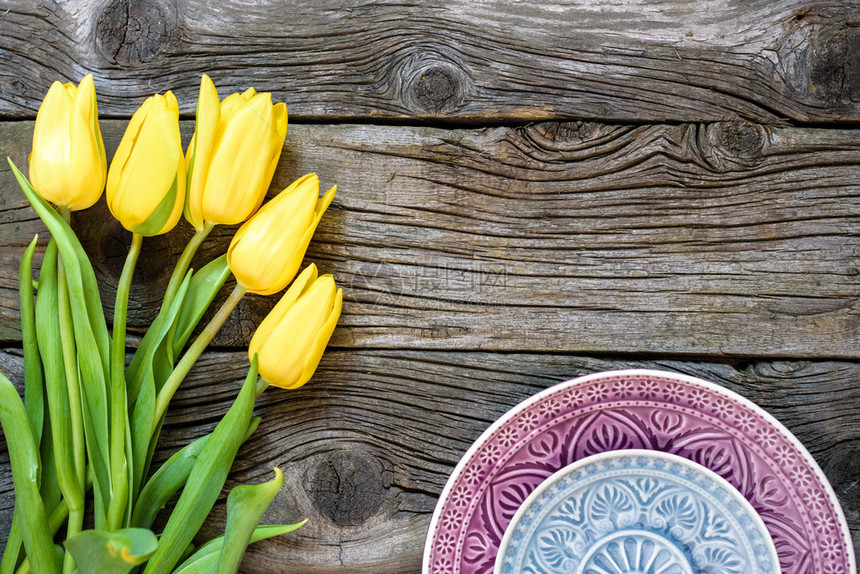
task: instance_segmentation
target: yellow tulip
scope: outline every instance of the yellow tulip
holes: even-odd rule
[[[219,103],[217,91],[210,78],[204,74],[201,83],[196,118],[195,132],[187,153],[188,199],[185,208],[185,218],[199,231],[207,224],[235,224],[244,221],[259,208],[271,182],[283,145],[287,128],[287,108],[282,102],[273,106],[270,93],[258,93],[252,88],[241,94],[232,94]]]
[[[257,354],[260,376],[270,384],[287,389],[298,388],[307,382],[315,371],[340,315],[342,306],[342,289],[337,288],[331,275],[317,276],[317,267],[312,264],[303,271],[277,304],[258,327],[249,345],[249,360]]]
[[[106,173],[106,161],[103,141],[99,126],[95,88],[92,75],[87,75],[77,87],[71,83],[54,82],[46,95],[38,112],[34,130],[33,148],[29,158],[29,174],[32,185],[44,199],[72,210],[80,210],[92,206],[100,197],[105,185]]]
[[[227,255],[228,264],[238,283],[251,292],[267,295],[280,291],[292,280],[298,270],[312,236],[324,213],[334,197],[336,186],[332,187],[323,197],[319,199],[319,181],[316,174],[308,174],[293,183],[265,205],[239,229],[232,239]]]
[[[146,236],[162,234],[169,231],[177,224],[185,202],[186,174],[178,120],[178,103],[172,92],[168,91],[165,95],[155,95],[147,99],[134,114],[112,161],[107,180],[107,203],[112,214],[130,231]]]

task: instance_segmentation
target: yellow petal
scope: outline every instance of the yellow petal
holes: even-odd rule
[[[305,290],[307,286],[313,283],[317,277],[317,266],[311,262],[296,279],[280,300],[260,324],[255,332],[249,345],[249,359],[252,359],[254,354],[258,352],[290,308]]]
[[[33,145],[29,160],[29,174],[32,185],[46,200],[64,205],[67,193],[66,177],[70,166],[71,144],[69,130],[69,119],[74,101],[73,97],[63,85],[58,82],[54,82],[46,95],[38,112],[34,128]]]
[[[307,354],[301,377],[295,385],[289,388],[297,388],[305,384],[311,377],[317,368],[326,347],[332,335],[342,310],[342,289],[338,289],[336,295],[334,305]]]
[[[226,124],[230,122],[235,114],[246,106],[248,100],[238,93],[233,93],[224,99],[221,103],[221,115],[222,121]]]
[[[287,132],[288,122],[288,116],[286,104],[282,102],[274,105],[273,114],[275,127],[280,139],[284,139]]]
[[[175,111],[178,116],[178,102],[175,96],[172,91],[167,91],[164,96],[166,103],[166,108],[171,111]]]
[[[202,75],[196,114],[195,132],[188,150],[186,166],[188,184],[186,188],[187,197],[185,209],[185,218],[198,230],[202,229],[205,224],[202,213],[202,200],[205,189],[210,163],[221,115],[221,109],[217,91],[212,81],[207,75]]]
[[[157,234],[163,234],[168,232],[176,226],[183,212],[183,208],[185,204],[186,196],[186,171],[185,162],[181,155],[180,156],[177,165],[178,182],[177,197],[173,212],[168,220]]]
[[[278,154],[283,141],[271,139],[272,106],[267,94],[263,98],[258,97],[234,114],[221,133],[209,172],[210,181],[203,199],[202,212],[205,220],[221,224],[236,224],[248,218],[260,204],[271,182],[267,177],[270,172],[271,155],[277,146]]]
[[[287,129],[287,112],[285,104],[280,103],[273,106],[273,123],[277,132],[277,138],[272,141],[271,154],[267,170],[264,176],[263,182],[268,182],[265,187],[267,188],[272,179],[280,158]],[[259,194],[257,203],[251,213],[253,213],[257,211],[265,198],[265,192]]]
[[[285,264],[281,267],[281,271],[276,280],[270,278],[260,279],[260,285],[264,289],[252,291],[258,294],[265,295],[269,295],[281,290],[292,278],[298,269],[305,256],[308,247],[317,227],[321,220],[323,214],[333,198],[336,190],[336,186],[329,190],[324,197],[320,198],[317,203],[317,209],[315,218],[312,224],[306,229],[301,238],[297,243],[293,253]]]
[[[309,239],[305,240],[308,228],[313,225],[315,204],[318,193],[318,179],[315,174],[310,174],[298,180],[265,205],[257,214],[242,226],[234,237],[228,250],[228,262],[238,282],[252,293],[271,294],[284,288],[297,271],[300,260],[294,264],[296,249],[305,250]]]
[[[123,173],[143,124],[153,103],[153,98],[147,98],[133,115],[111,162],[107,182],[107,202],[112,213],[116,214],[116,209],[114,201],[118,194]]]
[[[336,298],[335,282],[329,274],[318,278],[298,299],[287,311],[258,353],[261,376],[272,384],[286,388],[293,388],[301,384],[307,355],[311,352],[316,341],[317,335],[326,323]]]
[[[123,139],[130,138],[133,147],[121,173],[119,187],[109,194],[108,203],[111,210],[127,229],[132,230],[148,219],[164,199],[177,177],[177,166],[182,157],[181,140],[178,122],[178,109],[170,109],[168,98],[158,95],[149,99],[140,124],[136,133],[126,134]]]
[[[69,121],[71,148],[70,184],[76,192],[66,204],[72,211],[88,208],[98,200],[105,186],[106,174],[98,140],[97,115],[95,100],[95,89],[92,76],[88,75],[81,82],[75,94],[74,104]]]

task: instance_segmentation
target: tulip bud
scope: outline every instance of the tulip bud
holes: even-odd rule
[[[220,103],[216,89],[210,78],[204,74],[201,84],[196,117],[195,132],[187,153],[188,199],[185,208],[185,218],[199,231],[206,223],[219,224],[235,224],[244,221],[259,208],[271,182],[283,145],[287,128],[287,111],[284,103],[272,104],[270,93],[256,93],[253,87],[241,94],[233,94]]]
[[[317,267],[312,264],[303,271],[277,304],[258,327],[249,345],[249,360],[257,354],[260,376],[270,384],[287,389],[298,388],[307,382],[315,371],[340,315],[342,304],[342,289],[338,289],[331,274],[317,277]]]
[[[293,183],[265,205],[239,229],[232,239],[227,255],[228,264],[238,283],[251,292],[267,295],[280,291],[292,280],[298,270],[312,236],[324,213],[334,197],[336,186],[331,188],[324,197],[319,198],[319,181],[316,174],[308,174]]]
[[[87,75],[77,87],[70,83],[64,84],[54,82],[46,95],[38,112],[33,135],[33,148],[29,158],[29,174],[32,185],[44,199],[72,210],[80,210],[92,206],[100,197],[105,185],[106,173],[106,162],[104,146],[99,126],[95,88],[92,75]]]
[[[149,236],[166,233],[176,225],[181,214],[185,200],[186,175],[178,119],[178,105],[175,96],[169,91],[164,95],[155,95],[147,99],[134,114],[112,161],[107,179],[107,203],[112,214],[130,231]]]

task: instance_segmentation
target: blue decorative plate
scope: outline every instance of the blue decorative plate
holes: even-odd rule
[[[516,513],[505,533],[495,565],[495,574],[780,574],[780,569],[775,548],[764,523],[746,499],[716,473],[678,456],[647,450],[624,450],[594,455],[572,464],[553,474],[528,497]]]

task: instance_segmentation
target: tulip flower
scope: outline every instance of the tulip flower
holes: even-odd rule
[[[112,214],[130,231],[150,236],[166,233],[176,225],[184,207],[186,182],[185,164],[178,121],[178,105],[175,96],[169,91],[164,95],[156,95],[149,97],[134,114],[112,161],[107,180],[107,203]]]
[[[267,295],[280,291],[293,279],[301,263],[311,238],[325,211],[334,197],[336,186],[332,187],[323,197],[319,198],[319,181],[316,174],[308,174],[293,183],[265,205],[239,229],[232,239],[227,255],[228,264],[238,283],[250,292]]]
[[[197,111],[195,132],[187,153],[188,199],[185,208],[185,218],[200,232],[207,224],[237,224],[251,216],[261,205],[272,179],[283,145],[287,128],[287,111],[284,103],[273,104],[269,93],[257,93],[252,87],[241,94],[232,94],[219,103],[218,94],[210,78],[204,74],[201,83]]]
[[[90,207],[98,200],[105,186],[106,172],[106,157],[98,120],[96,96],[92,75],[87,75],[77,87],[71,83],[53,82],[38,112],[34,130],[33,147],[29,159],[29,174],[32,185],[44,199],[74,211]]]
[[[342,304],[342,289],[338,289],[331,274],[317,277],[317,267],[312,264],[303,271],[277,304],[258,327],[249,345],[249,360],[257,355],[260,375],[267,383],[286,389],[298,388],[307,382],[315,371],[340,315]]]

